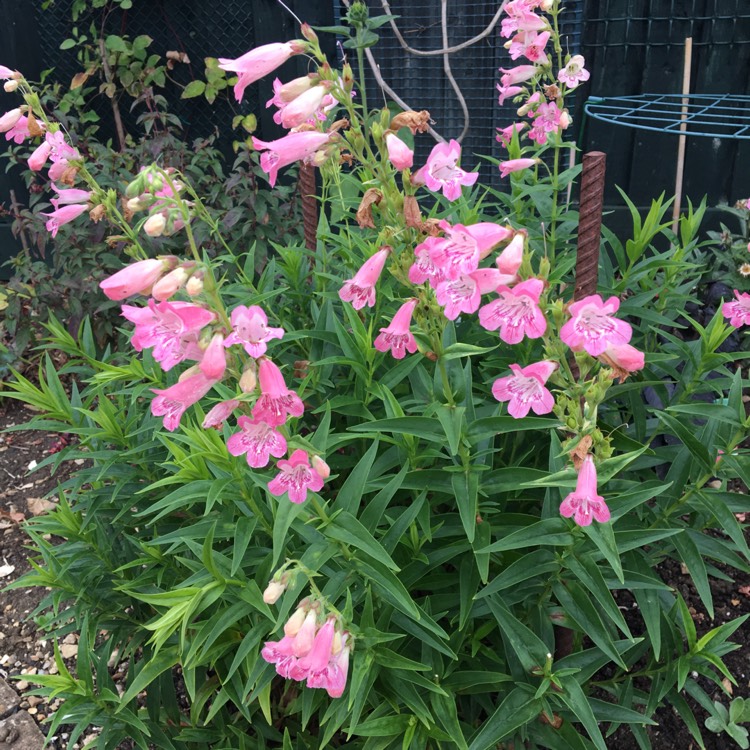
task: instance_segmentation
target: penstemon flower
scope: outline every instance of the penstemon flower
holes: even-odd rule
[[[129,265],[102,281],[99,285],[109,299],[117,301],[148,291],[158,279],[174,265],[173,259],[146,259]]]
[[[241,431],[232,435],[227,441],[227,448],[230,454],[235,456],[246,455],[247,464],[253,468],[262,468],[268,464],[271,456],[279,458],[286,454],[287,444],[283,435],[267,423],[259,419],[242,416],[237,419]]]
[[[151,411],[154,416],[162,416],[164,428],[171,432],[178,428],[182,417],[187,408],[201,400],[211,389],[217,380],[206,377],[202,372],[198,371],[167,389],[151,389],[156,396],[151,403]]]
[[[281,328],[268,327],[268,317],[261,307],[255,305],[248,307],[240,304],[231,311],[231,323],[234,330],[225,338],[224,347],[240,344],[251,357],[258,358],[264,355],[267,349],[267,344],[270,340],[283,338],[285,331]]]
[[[447,200],[453,201],[459,198],[461,194],[461,186],[473,186],[479,177],[478,173],[468,173],[456,165],[461,157],[461,146],[457,141],[452,140],[448,143],[438,143],[432,150],[425,165],[412,176],[412,183],[416,185],[424,184],[431,190],[435,192],[442,191]]]
[[[386,261],[391,251],[391,247],[384,247],[366,261],[352,279],[346,281],[338,293],[341,300],[350,302],[354,308],[358,310],[365,306],[371,307],[375,306],[376,296],[375,285],[380,277]]]
[[[53,238],[56,237],[60,227],[71,222],[87,211],[89,205],[85,204],[77,204],[65,205],[58,209],[50,213],[41,212],[41,215],[47,217],[46,228]]]
[[[331,134],[314,131],[303,131],[291,133],[274,141],[266,142],[253,136],[252,140],[255,150],[263,152],[260,159],[261,167],[269,176],[269,182],[272,188],[277,180],[278,170],[297,161],[307,160],[331,142]]]
[[[559,71],[557,76],[559,81],[567,85],[569,89],[574,89],[581,83],[587,81],[591,74],[584,68],[585,62],[583,55],[573,55],[564,68]]]
[[[723,304],[722,309],[722,315],[729,320],[730,324],[735,327],[739,327],[750,324],[750,294],[746,293],[741,293],[737,290],[734,290],[735,299]]]
[[[388,132],[385,136],[385,141],[389,160],[397,170],[411,169],[413,162],[414,152],[397,136],[393,133]]]
[[[604,353],[608,347],[627,344],[632,336],[632,330],[629,324],[612,316],[619,308],[619,300],[613,296],[605,303],[599,295],[592,295],[571,304],[568,310],[571,317],[563,326],[560,332],[560,339],[575,351],[585,350],[590,355],[595,357]]]
[[[276,463],[280,472],[267,486],[272,495],[279,496],[288,493],[289,500],[294,503],[299,504],[306,500],[308,491],[319,492],[324,484],[322,475],[310,465],[308,454],[303,450],[295,450],[288,460],[281,460]]]
[[[205,429],[219,428],[229,417],[239,405],[240,401],[236,399],[218,402],[206,415],[201,426]]]
[[[509,344],[516,344],[523,340],[524,336],[531,338],[540,338],[545,332],[548,325],[538,304],[543,286],[542,279],[530,279],[520,283],[512,289],[501,285],[497,290],[500,298],[485,305],[479,309],[480,324],[487,330],[500,330],[500,339]]]
[[[410,330],[412,315],[419,300],[413,299],[403,304],[394,316],[389,326],[385,328],[381,328],[379,336],[374,340],[374,347],[381,352],[391,351],[393,357],[397,359],[403,359],[407,351],[414,354],[418,347],[415,339]]]
[[[259,361],[258,374],[261,394],[253,408],[253,418],[262,420],[273,427],[286,423],[288,416],[301,417],[304,411],[304,406],[297,393],[287,388],[282,374],[278,367],[269,359],[265,357]]]
[[[436,297],[439,304],[444,307],[444,315],[450,320],[454,320],[462,313],[473,313],[477,311],[481,302],[481,295],[495,290],[500,284],[508,282],[508,278],[502,275],[499,270],[491,268],[489,269],[479,269],[469,274],[461,276],[454,280],[447,280],[438,284],[436,291]]]
[[[554,407],[554,398],[545,385],[548,379],[558,367],[557,363],[546,360],[522,367],[516,364],[509,365],[513,375],[497,379],[493,384],[492,389],[493,396],[500,402],[509,402],[508,413],[515,418],[526,417],[531,409],[537,416],[551,412]]]
[[[565,517],[574,517],[575,522],[580,526],[589,526],[594,519],[601,523],[607,523],[610,519],[610,512],[602,496],[597,494],[597,474],[592,455],[587,455],[580,468],[575,491],[568,494],[561,504],[560,513]]]

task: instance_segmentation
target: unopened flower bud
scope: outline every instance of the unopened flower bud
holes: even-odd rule
[[[14,92],[18,88],[19,84],[17,80],[11,80],[13,79],[5,81],[4,88],[5,92],[10,93]]]
[[[328,479],[330,475],[331,471],[329,465],[319,455],[313,456],[311,461],[312,467],[320,477],[324,480]]]
[[[311,26],[306,23],[302,23],[301,28],[301,33],[304,38],[308,41],[313,42],[317,42],[318,38],[317,34],[314,31]]]
[[[559,124],[562,129],[567,129],[572,122],[572,118],[566,108],[561,114],[559,121]]]
[[[276,581],[272,580],[268,584],[263,594],[263,600],[265,603],[270,605],[275,604],[285,591],[287,586],[281,581]]]
[[[187,281],[185,289],[187,293],[191,297],[199,295],[203,290],[204,286],[202,276],[200,273],[194,275]]]
[[[200,372],[199,365],[194,365],[189,368],[181,373],[178,378],[178,382],[182,382],[194,376]]]
[[[305,620],[308,610],[303,601],[297,609],[296,609],[294,613],[284,625],[284,631],[285,635],[292,637],[296,636]]]
[[[178,267],[167,274],[154,284],[152,291],[152,296],[158,301],[162,301],[167,299],[173,295],[184,285],[188,278],[188,271],[183,267]]]
[[[544,12],[550,12],[554,5],[554,0],[542,0],[539,7]]]
[[[255,369],[255,364],[253,360],[243,372],[240,378],[239,383],[240,389],[245,393],[250,393],[255,391],[257,384],[257,375]]]
[[[149,217],[144,224],[143,228],[147,235],[151,237],[158,237],[162,235],[166,229],[167,223],[166,219],[160,212]]]

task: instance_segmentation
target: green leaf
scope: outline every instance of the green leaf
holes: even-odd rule
[[[598,750],[608,750],[605,743],[592,708],[581,687],[574,676],[560,678],[563,689],[559,696],[575,715],[584,727],[590,738]]]
[[[187,99],[197,97],[203,95],[206,89],[206,85],[204,81],[198,80],[193,80],[184,89],[181,95],[181,99]]]
[[[418,621],[421,617],[419,610],[407,590],[398,578],[387,568],[374,560],[367,561],[354,558],[353,563],[362,575],[371,581],[375,586],[380,596],[402,612],[413,619]]]
[[[558,420],[541,417],[526,417],[520,420],[509,416],[498,416],[480,419],[473,422],[469,427],[467,435],[470,442],[474,444],[494,435],[534,430],[550,430],[562,426]]]
[[[344,510],[336,516],[324,530],[325,535],[329,538],[355,547],[392,570],[398,572],[399,568],[385,549],[355,517]]]
[[[348,476],[337,495],[333,508],[346,510],[353,515],[357,515],[362,497],[371,474],[372,468],[378,449],[378,441],[376,439]]]
[[[545,663],[547,655],[552,649],[545,644],[537,635],[513,615],[498,596],[494,595],[486,599],[488,604],[499,625],[502,636],[507,640],[516,656],[525,670],[529,672]]]
[[[274,519],[273,534],[273,549],[272,568],[275,568],[281,556],[283,551],[288,530],[295,518],[299,515],[302,510],[303,506],[300,504],[293,503],[283,496],[279,501]]]
[[[375,663],[388,668],[396,669],[420,671],[428,671],[432,669],[429,665],[417,662],[387,648],[379,647],[374,650],[374,659]]]
[[[513,562],[500,573],[486,586],[476,594],[475,599],[479,600],[496,592],[517,586],[527,580],[550,573],[558,571],[560,566],[553,553],[546,549],[539,549],[528,553]]]
[[[459,406],[440,405],[437,410],[437,416],[444,429],[447,438],[450,451],[450,455],[454,456],[458,454],[459,447],[464,429],[464,415],[467,407]]]
[[[553,546],[566,546],[572,544],[576,539],[568,530],[570,525],[560,518],[553,518],[539,521],[509,534],[491,545],[484,551],[491,552],[498,552],[538,545]]]
[[[706,447],[696,436],[694,427],[689,427],[685,425],[672,415],[662,411],[655,412],[659,420],[663,422],[668,431],[680,439],[693,457],[699,462],[704,470],[709,472],[713,471],[713,463]]]
[[[685,564],[704,605],[709,613],[709,617],[713,620],[714,614],[713,599],[706,568],[703,558],[695,543],[690,536],[686,529],[683,533],[672,537],[671,541],[681,559]]]
[[[466,473],[454,473],[452,477],[452,484],[462,524],[469,542],[473,543],[475,536],[476,520],[478,509],[478,500],[479,478],[478,473],[470,471]]]
[[[114,52],[127,52],[127,46],[125,41],[123,38],[116,35],[108,35],[105,41],[105,45],[108,50]]]
[[[139,670],[123,695],[115,712],[117,713],[126,708],[129,702],[133,700],[137,695],[148,687],[161,674],[176,665],[179,661],[179,655],[175,647],[160,650],[152,659]]]
[[[444,443],[445,439],[445,434],[441,424],[437,419],[426,417],[419,417],[405,416],[379,420],[352,426],[348,428],[350,432],[378,432],[411,435],[433,442]]]
[[[593,541],[596,546],[602,553],[617,577],[621,583],[624,582],[624,575],[618,547],[615,538],[613,522],[601,524],[597,523],[582,527],[585,534]]]
[[[521,727],[534,721],[539,715],[543,707],[541,701],[534,699],[530,693],[520,687],[516,687],[509,693],[491,716],[484,722],[479,730],[472,739],[469,750],[494,750],[500,741]]]

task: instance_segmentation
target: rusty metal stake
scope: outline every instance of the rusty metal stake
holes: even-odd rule
[[[597,289],[599,257],[606,165],[606,153],[593,151],[584,154],[580,193],[579,224],[574,299],[577,300],[596,293]]]
[[[315,251],[317,244],[318,208],[316,189],[315,168],[311,165],[302,163],[299,168],[298,186],[301,194],[305,245],[309,251]]]

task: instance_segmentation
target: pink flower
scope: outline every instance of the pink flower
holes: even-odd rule
[[[441,221],[439,226],[445,233],[445,237],[441,238],[428,237],[424,243],[429,249],[430,258],[435,266],[440,269],[446,279],[453,280],[478,269],[479,262],[494,246],[508,238],[512,231],[505,227],[487,222],[483,222],[467,226],[460,224],[451,225],[446,221]]]
[[[722,307],[722,313],[725,318],[729,320],[730,324],[735,327],[750,324],[750,294],[746,293],[741,293],[737,290],[734,290],[735,300],[724,303]]]
[[[184,266],[179,266],[160,278],[153,286],[151,293],[155,300],[162,301],[167,300],[175,294],[178,290],[184,286],[189,277],[188,271]]]
[[[312,467],[321,478],[324,481],[329,478],[331,471],[330,467],[324,459],[317,455],[313,455],[311,462]]]
[[[253,417],[257,420],[262,420],[272,426],[277,426],[285,423],[288,416],[299,417],[303,414],[304,408],[303,404],[297,393],[287,388],[282,374],[278,367],[269,359],[265,357],[260,360],[258,372],[261,394],[253,408]]]
[[[507,344],[518,344],[526,336],[530,338],[540,338],[546,330],[546,321],[538,304],[544,284],[540,279],[533,278],[520,283],[512,289],[502,285],[497,289],[500,298],[489,303],[479,309],[480,324],[487,330],[500,330],[500,338]]]
[[[507,148],[511,141],[514,134],[520,134],[522,130],[529,126],[524,122],[517,122],[503,129],[497,128],[497,133],[496,140],[506,148]]]
[[[29,169],[32,171],[38,171],[42,169],[46,163],[52,151],[52,146],[49,142],[45,140],[37,147],[29,158],[28,163]]]
[[[558,72],[558,80],[566,85],[570,89],[576,88],[580,83],[588,80],[591,74],[584,69],[585,61],[583,55],[573,55],[565,67]]]
[[[475,313],[480,305],[482,295],[494,290],[507,279],[496,269],[479,269],[471,273],[460,277],[454,280],[447,280],[438,284],[436,294],[437,302],[444,307],[445,317],[453,321],[462,313]]]
[[[223,424],[239,405],[240,401],[236,399],[218,402],[206,415],[201,426],[205,429],[218,428]]]
[[[137,351],[153,347],[152,355],[164,370],[168,371],[177,364],[187,359],[200,360],[205,355],[198,345],[198,332],[216,319],[216,314],[202,307],[185,302],[162,302],[158,304],[153,300],[149,300],[147,308],[127,305],[122,305],[122,315],[136,325],[131,342]]]
[[[513,86],[519,83],[523,83],[533,78],[540,70],[536,65],[522,65],[511,69],[506,69],[500,68],[500,72],[504,74],[501,77],[501,83],[503,87]]]
[[[587,526],[592,523],[592,519],[596,519],[599,523],[604,523],[610,520],[610,512],[603,498],[597,494],[597,474],[592,455],[587,455],[579,471],[575,492],[569,493],[560,505],[560,514],[568,518],[575,516],[575,522],[580,526]]]
[[[410,330],[412,315],[418,301],[413,299],[404,303],[394,316],[389,326],[380,329],[380,333],[374,342],[374,346],[378,351],[385,352],[390,350],[394,358],[403,359],[407,351],[415,353],[418,347],[415,339]]]
[[[278,459],[286,453],[287,445],[285,437],[270,425],[261,420],[241,415],[238,419],[239,432],[232,435],[227,441],[227,448],[230,454],[234,456],[245,454],[248,465],[253,468],[263,468],[269,463],[271,454]]]
[[[238,73],[238,81],[234,88],[235,99],[241,103],[246,87],[270,73],[281,65],[292,56],[304,52],[308,46],[301,39],[288,42],[267,44],[253,49],[236,59],[219,58],[219,69]]]
[[[436,192],[442,190],[444,197],[450,201],[456,200],[461,194],[461,185],[470,186],[475,184],[478,178],[478,173],[468,173],[456,165],[461,155],[461,146],[457,141],[452,140],[448,143],[438,143],[432,150],[425,165],[416,173],[412,179],[413,184],[424,184],[431,190]]]
[[[307,611],[305,618],[293,639],[291,649],[293,654],[298,658],[306,656],[311,650],[314,644],[317,627],[317,611],[312,608]]]
[[[386,146],[389,159],[395,168],[399,170],[410,169],[413,165],[414,151],[403,141],[394,134],[389,132],[385,137]]]
[[[252,138],[254,148],[259,151],[263,151],[260,161],[262,169],[268,174],[271,187],[275,185],[279,169],[300,160],[307,159],[322,148],[330,141],[331,137],[330,133],[322,133],[315,131],[304,131],[289,134],[279,139],[269,142],[264,142],[257,138]]]
[[[276,665],[276,670],[279,675],[286,677],[291,669],[296,664],[297,658],[292,652],[293,637],[285,636],[278,642],[272,641],[266,642],[261,652],[261,656],[266,662]]]
[[[268,340],[284,338],[284,330],[280,328],[274,328],[268,327],[268,318],[260,306],[247,306],[239,305],[232,310],[231,319],[233,330],[226,338],[224,344],[227,347],[240,343],[251,357],[258,358],[266,353]]]
[[[273,85],[274,96],[266,102],[266,107],[276,106],[282,108],[302,94],[310,89],[315,84],[315,78],[308,76],[303,76],[283,84],[278,77],[274,80]]]
[[[7,80],[13,78],[15,74],[13,70],[5,66],[0,65],[0,79]]]
[[[555,102],[546,102],[539,105],[532,114],[534,118],[534,123],[527,137],[539,145],[547,144],[548,134],[552,132],[557,132],[560,127],[563,111],[559,109]]]
[[[538,163],[538,160],[534,158],[519,158],[516,159],[500,162],[499,167],[502,178],[507,177],[509,173],[520,171],[531,167]]]
[[[31,137],[28,125],[28,117],[24,116],[21,116],[16,124],[5,133],[6,141],[13,141],[17,144],[23,143],[26,139]],[[42,123],[36,123],[43,130],[46,126]]]
[[[206,395],[217,381],[206,377],[202,372],[199,371],[167,389],[151,389],[157,395],[151,404],[151,411],[154,416],[164,416],[163,424],[164,428],[171,432],[177,429],[183,414],[188,407],[197,402]]]
[[[498,84],[496,87],[499,92],[499,97],[498,101],[500,106],[504,105],[506,99],[514,97],[525,91],[522,87],[511,85],[506,86]]]
[[[509,38],[519,31],[540,31],[549,27],[549,23],[543,18],[532,12],[531,5],[525,6],[507,3],[504,10],[509,17],[504,19],[501,24],[501,36],[505,38]]]
[[[300,658],[290,673],[291,678],[300,681],[313,677],[315,683],[327,669],[334,639],[335,623],[334,618],[329,618],[323,626],[318,629],[311,649],[305,656]],[[316,687],[308,683],[309,687]]]
[[[50,232],[52,237],[56,237],[60,227],[71,222],[87,210],[87,204],[76,204],[64,206],[50,213],[40,212],[40,215],[48,218],[45,226],[48,232]]]
[[[222,378],[226,369],[226,354],[224,344],[224,336],[219,333],[215,333],[204,353],[199,365],[200,369],[207,377],[218,380]]]
[[[3,114],[0,118],[0,133],[4,133],[14,128],[22,116],[20,108],[15,108]]]
[[[551,35],[548,30],[540,34],[534,31],[521,31],[520,29],[509,45],[509,51],[511,59],[515,60],[522,56],[533,62],[545,65],[549,63],[549,59],[544,51],[544,49]]]
[[[268,485],[269,491],[275,496],[280,496],[287,492],[291,502],[299,504],[306,500],[308,490],[318,492],[324,485],[323,479],[318,472],[311,467],[307,452],[303,450],[295,450],[288,460],[280,460],[277,464],[280,472]]]
[[[345,632],[341,637],[341,649],[336,653],[332,655],[326,671],[319,676],[310,675],[307,681],[307,685],[312,688],[319,687],[325,688],[330,698],[339,698],[343,694],[346,684],[348,672],[350,648],[349,639],[349,634]]]
[[[497,267],[501,274],[514,276],[518,272],[523,261],[523,253],[525,245],[526,236],[526,232],[517,232],[511,241],[498,256],[495,261]],[[511,285],[506,283],[507,286]]]
[[[169,268],[169,263],[159,259],[149,259],[132,263],[101,282],[99,286],[110,300],[121,300],[133,295],[144,292],[149,289],[163,274]]]
[[[47,155],[53,163],[49,170],[49,178],[54,182],[62,178],[70,166],[70,160],[80,159],[80,155],[77,149],[71,146],[66,142],[64,133],[60,130],[53,133],[47,132],[45,135],[45,140],[51,147]],[[39,149],[36,150],[30,159],[29,164],[31,169],[32,159]],[[45,157],[42,167],[46,160]]]
[[[317,85],[304,92],[282,107],[273,118],[276,122],[286,128],[293,128],[301,125],[317,115],[330,88],[329,81],[324,84]]]
[[[375,305],[376,297],[375,286],[380,276],[391,249],[386,247],[378,251],[366,261],[352,279],[346,281],[339,292],[339,296],[342,301],[349,301],[357,311],[366,305],[371,308]]]
[[[62,189],[53,184],[52,187],[57,193],[57,197],[50,200],[50,202],[56,210],[61,206],[90,202],[92,193],[89,191],[78,189]]]
[[[548,379],[558,366],[555,362],[545,360],[522,368],[516,364],[509,365],[513,375],[500,378],[494,381],[492,388],[493,396],[500,402],[509,402],[508,409],[509,414],[515,418],[525,417],[531,409],[538,415],[549,413],[554,408],[554,398],[545,385]]]
[[[415,249],[415,254],[416,260],[410,267],[408,273],[408,277],[411,283],[416,284],[421,284],[428,280],[432,288],[437,288],[438,284],[446,278],[445,274],[439,266],[435,264],[430,255],[430,248],[435,244],[434,241],[439,238],[427,238],[424,242],[419,244]]]
[[[643,368],[645,364],[645,360],[644,353],[629,344],[623,344],[621,345],[608,347],[603,354],[599,355],[600,360],[617,371],[621,371],[627,374],[637,371]]]
[[[632,330],[629,324],[612,316],[619,308],[619,300],[613,296],[604,303],[599,295],[592,295],[569,305],[569,312],[571,317],[563,326],[560,332],[560,339],[575,351],[584,350],[593,357],[601,355],[609,347],[628,343],[632,335]]]

